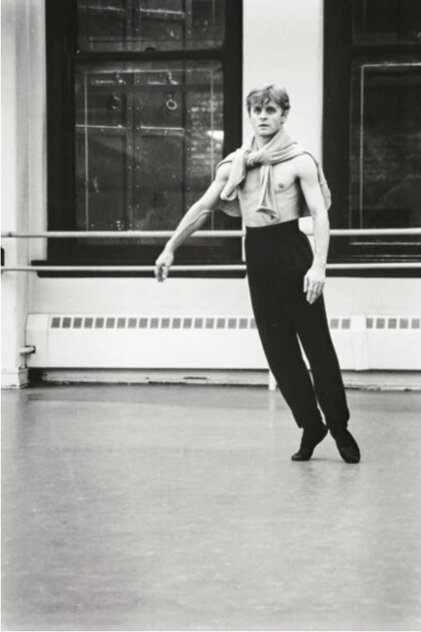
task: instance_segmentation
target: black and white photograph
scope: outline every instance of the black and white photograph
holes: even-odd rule
[[[1,631],[421,631],[421,0],[1,0],[2,211],[1,216]]]

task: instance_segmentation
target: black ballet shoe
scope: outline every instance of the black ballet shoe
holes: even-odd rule
[[[326,427],[322,423],[317,429],[309,428],[304,429],[300,447],[298,451],[290,457],[294,461],[308,461],[312,456],[313,452],[315,448],[326,436],[328,431]]]
[[[359,462],[361,457],[359,447],[357,443],[354,438],[348,430],[344,430],[343,432],[333,434],[333,437],[336,443],[339,452],[343,460],[347,463],[354,464]]]

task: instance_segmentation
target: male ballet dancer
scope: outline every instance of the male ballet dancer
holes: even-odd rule
[[[245,244],[248,281],[256,324],[269,366],[298,426],[303,429],[300,447],[292,457],[293,461],[308,461],[329,430],[344,461],[348,463],[359,463],[360,453],[357,443],[347,428],[349,414],[340,369],[329,331],[322,292],[325,284],[325,272],[329,241],[329,223],[327,211],[330,205],[330,193],[321,168],[314,157],[290,138],[284,128],[290,108],[289,98],[285,88],[273,84],[251,91],[246,101],[254,136],[252,140],[224,159],[218,166],[216,177],[202,197],[187,211],[156,262],[155,274],[158,281],[164,281],[173,262],[176,248],[203,224],[212,209],[219,208],[232,215],[241,215],[246,228]],[[308,239],[299,229],[298,217],[308,214],[313,217],[315,249],[314,255]],[[310,364],[314,385],[310,378],[301,353],[298,337]],[[318,403],[323,413],[326,425],[322,421]]]

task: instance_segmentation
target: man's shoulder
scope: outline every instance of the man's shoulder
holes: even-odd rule
[[[309,152],[303,149],[302,152],[293,158],[293,163],[296,174],[299,178],[313,176],[317,174],[317,162],[313,155]]]
[[[217,167],[215,178],[215,180],[220,182],[222,181],[226,182],[228,179],[230,174],[231,168],[231,161],[224,159]]]

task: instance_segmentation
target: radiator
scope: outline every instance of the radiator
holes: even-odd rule
[[[33,314],[28,315],[26,331],[26,344],[35,346],[35,352],[26,359],[28,367],[51,368],[202,369],[263,369],[267,367],[258,336],[254,319],[249,316],[200,316],[162,315],[156,316],[101,314]],[[421,370],[421,319],[416,316],[379,316],[354,315],[333,317],[328,320],[342,370]]]

